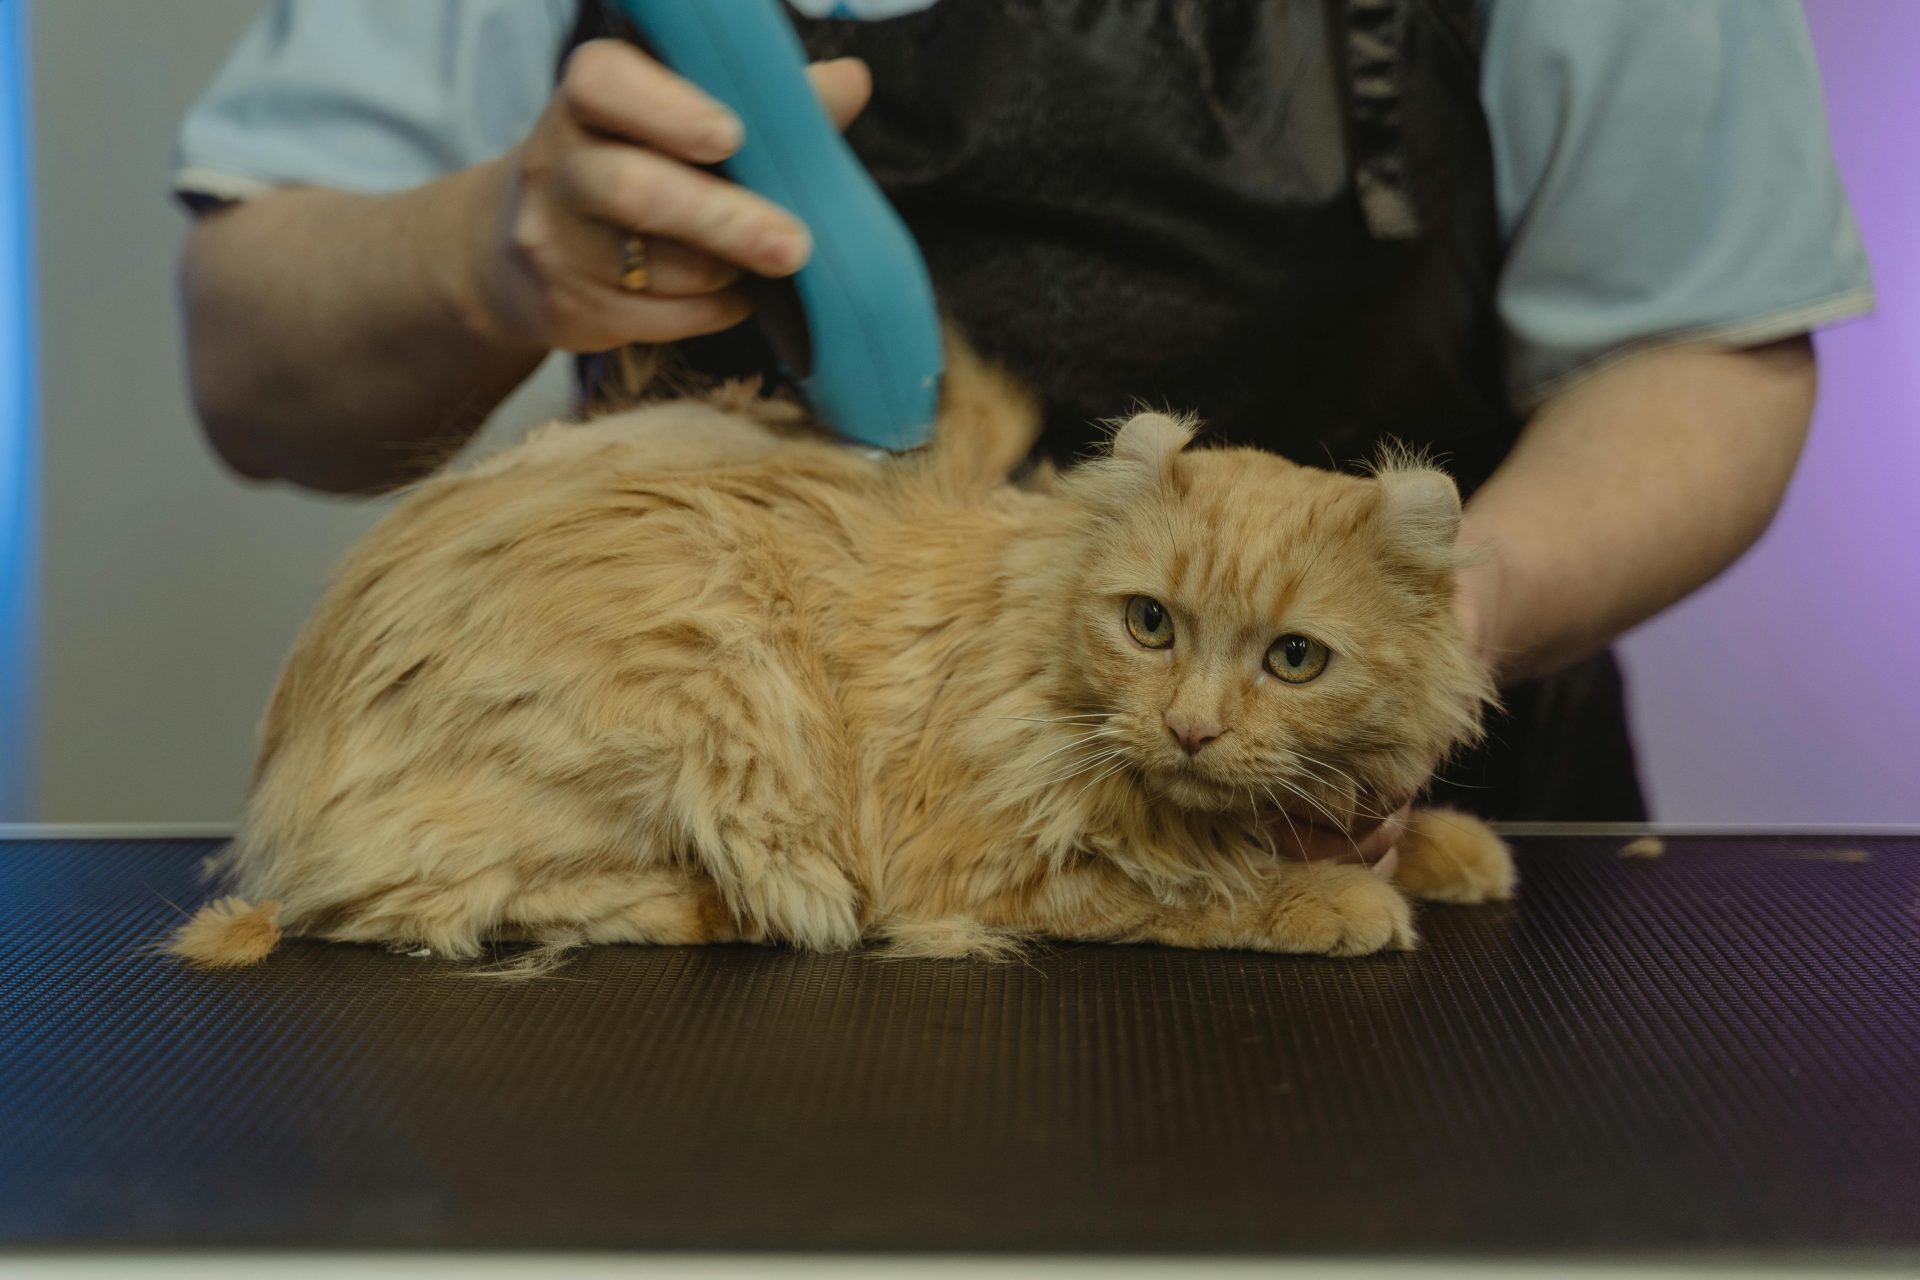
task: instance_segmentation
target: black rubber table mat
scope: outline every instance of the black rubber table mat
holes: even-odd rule
[[[1094,946],[1058,947],[1023,964],[897,963],[742,947],[596,950],[556,978],[517,985],[374,949],[294,943],[251,973],[200,976],[141,951],[191,898],[204,841],[0,842],[0,1246],[250,1245],[704,1249],[1461,1252],[1890,1251],[1920,1248],[1920,841],[1672,840],[1659,860],[1621,860],[1617,840],[1520,840],[1526,897],[1512,906],[1427,909],[1420,953],[1343,961]]]

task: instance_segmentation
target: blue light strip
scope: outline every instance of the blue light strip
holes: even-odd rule
[[[29,820],[33,816],[36,775],[34,760],[37,714],[36,651],[38,646],[39,480],[36,320],[36,291],[31,252],[33,207],[28,123],[27,0],[0,0],[0,822]]]

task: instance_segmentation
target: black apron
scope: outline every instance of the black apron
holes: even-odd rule
[[[922,11],[878,22],[792,17],[811,57],[861,56],[874,69],[875,97],[847,138],[917,236],[942,302],[977,346],[1037,390],[1047,413],[1039,452],[1065,462],[1102,438],[1097,424],[1145,405],[1198,412],[1208,438],[1259,446],[1306,463],[1352,469],[1392,438],[1427,450],[1471,494],[1507,453],[1521,424],[1506,402],[1494,294],[1501,262],[1490,145],[1479,97],[1478,0],[943,0]],[[1434,799],[1508,820],[1644,820],[1616,663],[1605,653],[1560,675],[1507,690],[1485,747],[1443,768]],[[677,345],[675,364],[704,378],[759,374],[779,387],[778,362],[761,328],[751,324]],[[624,29],[594,0],[584,0],[570,47]],[[581,363],[589,389],[610,362],[591,358]]]

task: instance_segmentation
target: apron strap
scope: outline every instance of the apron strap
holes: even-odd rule
[[[1412,189],[1406,136],[1405,75],[1408,17],[1406,0],[1343,0],[1344,61],[1348,91],[1352,181],[1369,231],[1376,240],[1405,240],[1420,236],[1422,227],[1419,208]]]

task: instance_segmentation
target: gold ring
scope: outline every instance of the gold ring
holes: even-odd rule
[[[623,239],[621,249],[621,285],[624,290],[637,293],[646,290],[649,280],[648,245],[644,237],[634,232]]]

